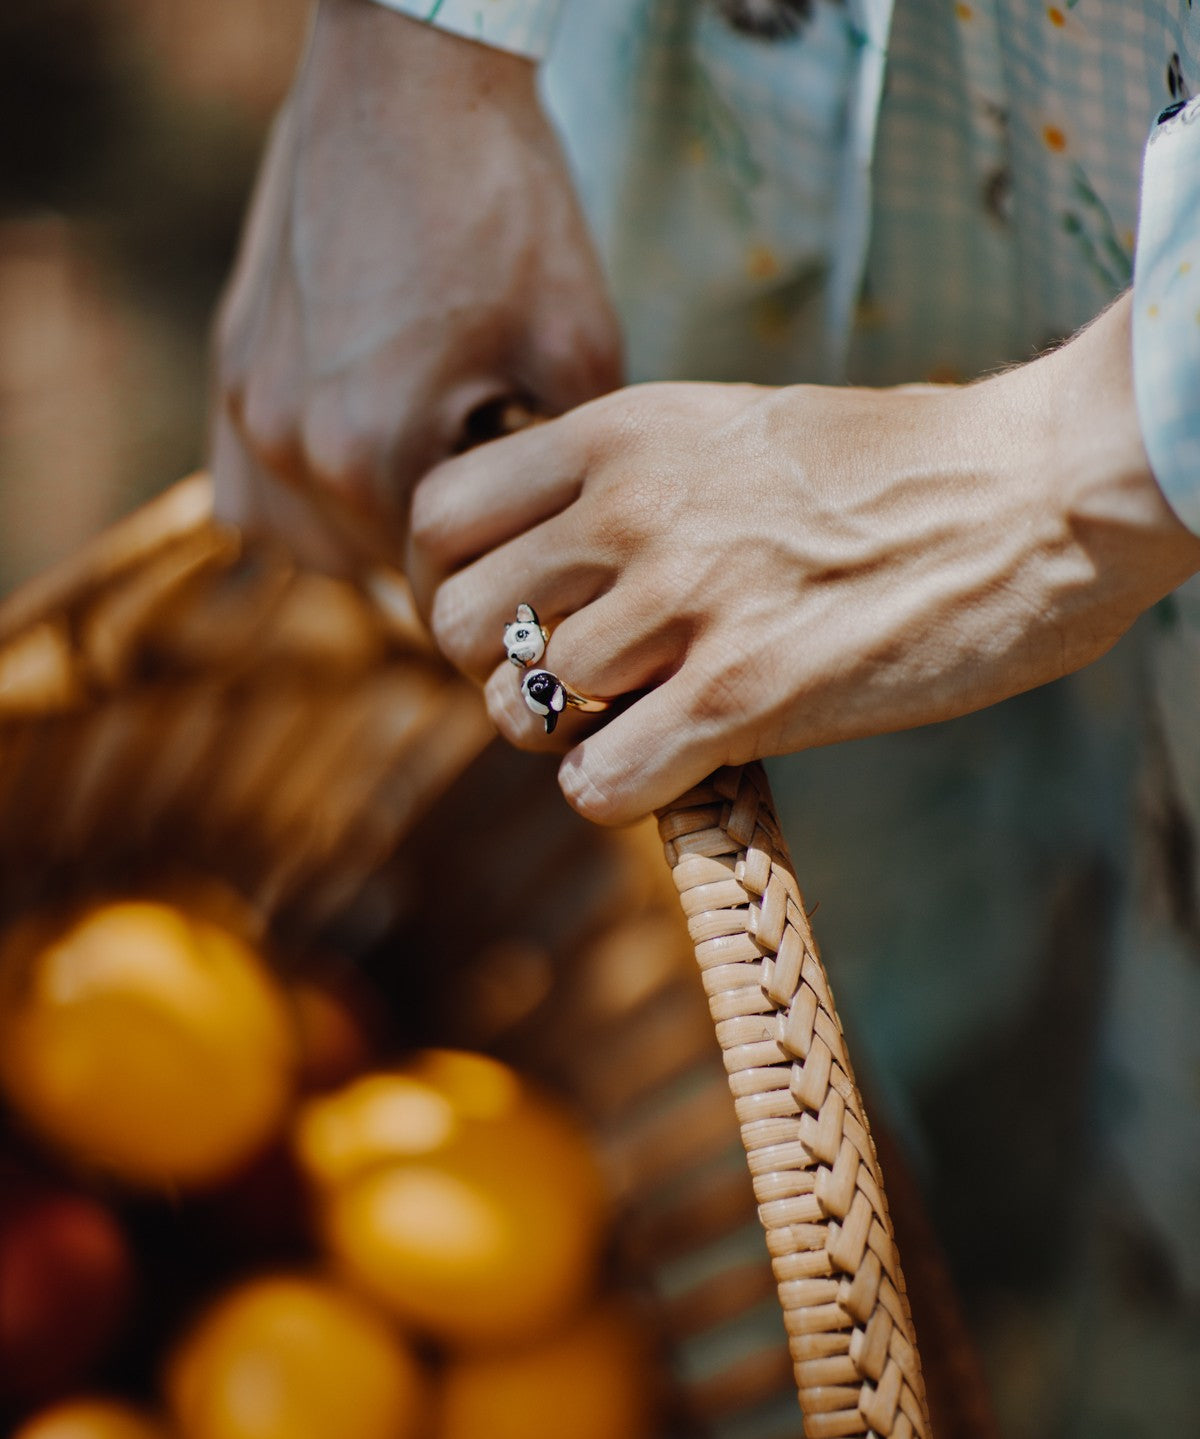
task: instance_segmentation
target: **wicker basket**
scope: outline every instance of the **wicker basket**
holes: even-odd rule
[[[369,591],[297,571],[280,552],[246,545],[211,522],[208,482],[196,476],[113,529],[76,560],[0,606],[0,921],[33,905],[96,892],[163,887],[179,872],[207,874],[235,888],[284,947],[332,944],[352,953],[421,956],[386,975],[420,1032],[493,1049],[567,1093],[591,1121],[620,1197],[622,1257],[658,1296],[665,1344],[693,1428],[770,1439],[796,1432],[796,1388],[808,1437],[929,1435],[929,1408],[876,1152],[800,893],[759,767],[722,771],[660,814],[658,831],[603,832],[581,822],[561,803],[549,765],[494,744],[477,695],[432,653],[399,582],[378,580]],[[938,1420],[942,1437],[988,1432],[953,1314],[938,1302],[930,1310],[940,1374],[950,1378]]]

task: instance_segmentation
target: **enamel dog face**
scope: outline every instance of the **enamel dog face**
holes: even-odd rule
[[[517,619],[504,627],[504,644],[508,658],[515,666],[522,668],[539,663],[543,656],[548,638],[548,633],[538,620],[536,613],[529,604],[520,604],[517,608]]]

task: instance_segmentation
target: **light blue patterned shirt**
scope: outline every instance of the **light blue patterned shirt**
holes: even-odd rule
[[[1166,115],[1152,133],[1146,152],[1135,278],[1134,344],[1136,397],[1148,457],[1161,486],[1182,521],[1200,533],[1200,211],[1200,102],[1199,98]]]
[[[1182,520],[1200,533],[1200,98],[1200,5],[1184,0],[812,0],[737,6],[715,0],[444,0],[387,0],[399,9],[530,56],[547,55],[542,77],[624,324],[632,379],[891,382],[971,379],[1069,337],[1132,284],[1135,395],[1145,446],[1160,487]],[[1200,580],[1160,604],[1108,658],[1068,680],[959,721],[773,762],[774,791],[860,1057],[935,1182],[943,1211],[998,1256],[975,1314],[1009,1432],[1092,1439],[1193,1433],[1200,1408],[1200,698]],[[736,10],[792,12],[795,32],[769,41],[728,20]],[[940,1132],[928,1117],[967,1093],[977,1126]],[[791,1432],[783,1410],[745,1434]],[[1151,1256],[1153,1278],[1143,1295],[1128,1286]],[[714,1357],[702,1344],[682,1360],[703,1367]]]
[[[388,8],[467,38],[534,59],[543,59],[549,48],[562,0],[377,0]]]
[[[547,78],[625,314],[635,376],[900,379],[970,376],[1074,331],[1133,278],[1136,233],[1135,389],[1146,447],[1159,483],[1184,522],[1200,531],[1200,395],[1190,380],[1200,369],[1200,134],[1193,105],[1154,129],[1146,152],[1139,224],[1137,200],[1143,142],[1159,111],[1182,102],[1200,71],[1199,27],[1186,0],[1061,0],[1058,6],[1024,0],[901,0],[893,20],[891,0],[817,1],[810,25],[782,46],[736,32],[705,0],[380,0],[395,9],[471,38],[549,62]]]

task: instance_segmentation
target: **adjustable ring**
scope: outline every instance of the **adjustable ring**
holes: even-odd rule
[[[571,689],[552,672],[542,669],[531,669],[522,678],[521,690],[527,706],[544,719],[546,734],[553,733],[559,715],[567,706],[585,713],[601,713],[610,707],[610,701],[585,696]]]
[[[549,670],[534,667],[543,656],[550,633],[540,622],[532,606],[523,603],[517,606],[517,619],[504,627],[504,642],[508,659],[517,667],[526,669],[521,684],[522,696],[531,711],[543,718],[547,735],[554,731],[559,715],[568,707],[587,713],[601,713],[610,707],[610,701],[586,696],[574,690]]]
[[[524,668],[541,660],[550,636],[548,630],[540,624],[536,613],[530,605],[522,603],[517,606],[517,619],[504,627],[504,643],[509,661],[519,668]]]

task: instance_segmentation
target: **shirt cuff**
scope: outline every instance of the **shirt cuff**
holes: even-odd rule
[[[1163,493],[1183,523],[1200,534],[1200,96],[1186,103],[1169,107],[1159,117],[1145,150],[1134,284],[1133,357],[1135,395],[1143,441],[1153,471]]]
[[[390,9],[458,35],[535,60],[543,59],[548,50],[563,0],[375,0]]]

